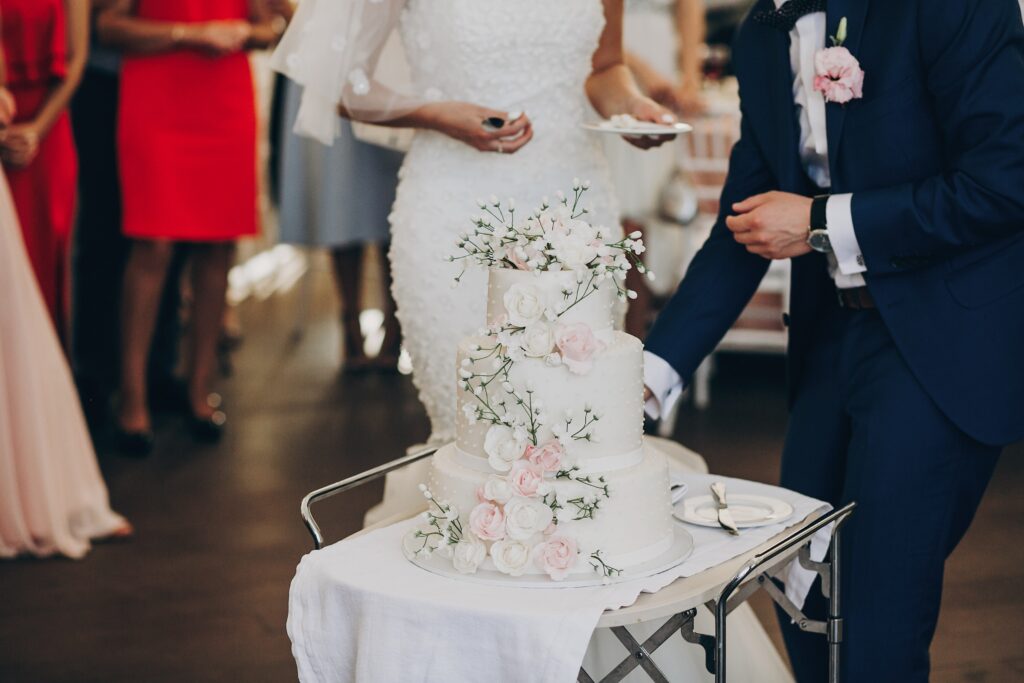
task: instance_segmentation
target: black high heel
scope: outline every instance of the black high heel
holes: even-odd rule
[[[115,427],[115,442],[116,450],[122,455],[139,458],[145,457],[151,454],[155,445],[155,437],[153,432],[149,430],[141,431],[128,431],[124,430],[119,427]]]
[[[227,418],[226,414],[220,410],[215,410],[209,417],[199,417],[193,414],[189,415],[189,427],[193,437],[195,440],[203,443],[212,444],[219,442],[226,428]]]

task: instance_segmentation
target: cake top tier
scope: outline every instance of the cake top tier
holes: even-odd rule
[[[557,316],[572,314],[576,322],[586,322],[596,329],[611,327],[611,303],[615,297],[622,299],[637,296],[625,286],[627,271],[634,268],[643,273],[648,272],[640,259],[644,246],[639,232],[620,238],[618,229],[590,224],[581,200],[588,184],[575,181],[572,196],[559,193],[556,205],[544,203],[530,215],[522,216],[511,200],[505,206],[495,198],[478,202],[482,213],[472,217],[473,230],[460,234],[456,244],[460,252],[449,257],[451,261],[462,261],[464,268],[473,264],[491,269],[487,325],[501,324],[505,314],[515,326],[519,311],[510,311],[506,297],[518,295],[514,290],[530,289],[544,297],[543,301],[528,300],[521,303],[536,304],[552,323],[551,311]]]
[[[613,329],[615,304],[617,300],[617,290],[611,282],[599,280],[593,272],[534,272],[495,268],[489,273],[486,325],[493,330],[509,327],[526,328],[536,323],[561,324],[584,323],[596,334],[603,334]]]

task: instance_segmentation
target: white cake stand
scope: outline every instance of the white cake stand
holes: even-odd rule
[[[761,588],[804,630],[826,636],[829,649],[829,683],[839,683],[839,661],[842,632],[840,581],[840,529],[855,509],[856,502],[826,514],[813,514],[752,550],[693,576],[677,580],[657,593],[643,594],[630,606],[604,612],[597,626],[610,629],[630,653],[599,683],[618,683],[639,666],[654,683],[669,683],[650,655],[677,631],[688,641],[705,649],[706,667],[718,683],[726,682],[727,615]],[[794,559],[820,575],[823,593],[829,600],[829,615],[826,621],[814,621],[805,616],[770,579]],[[433,455],[437,447],[426,447],[393,461],[306,494],[301,505],[302,518],[318,550],[325,540],[310,510],[312,504],[382,477],[388,473]],[[706,472],[706,466],[699,456],[673,442],[647,437],[648,442],[688,469]],[[831,561],[812,562],[809,553],[810,538],[831,524],[832,529]],[[697,608],[705,604],[715,615],[715,636],[695,633],[694,624]],[[667,621],[641,644],[628,630],[628,626],[661,619]],[[355,536],[407,519],[411,515],[403,514],[380,522],[359,532]],[[596,683],[585,670],[580,669],[577,683]]]

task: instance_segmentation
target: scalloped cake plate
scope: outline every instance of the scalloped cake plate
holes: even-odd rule
[[[606,584],[604,578],[596,575],[585,578],[576,578],[570,577],[562,581],[553,581],[545,575],[526,575],[515,578],[492,569],[482,569],[474,574],[463,574],[454,569],[450,559],[436,553],[429,556],[414,556],[406,550],[403,543],[403,553],[410,562],[419,567],[434,574],[460,581],[513,587],[550,589],[555,588],[569,588],[598,587]],[[613,584],[656,575],[674,568],[690,557],[694,549],[694,540],[686,530],[676,526],[673,530],[673,542],[665,552],[649,561],[636,566],[609,581]],[[412,529],[409,534],[416,533]]]
[[[627,126],[616,124],[609,120],[582,123],[582,127],[590,131],[620,135],[628,135],[639,136],[646,135],[675,136],[693,131],[692,125],[680,122],[673,124],[662,124],[646,122],[637,122]]]

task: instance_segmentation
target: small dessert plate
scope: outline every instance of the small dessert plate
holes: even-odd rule
[[[690,132],[694,129],[688,124],[680,122],[672,124],[662,124],[640,121],[621,122],[613,119],[582,123],[583,128],[592,131],[619,135],[642,136],[648,135],[665,136],[675,136]]]
[[[780,523],[791,517],[794,511],[792,505],[780,499],[757,495],[730,492],[728,496],[728,507],[738,528],[754,528]],[[717,504],[711,494],[686,498],[674,505],[674,517],[680,521],[701,526],[719,528]]]

